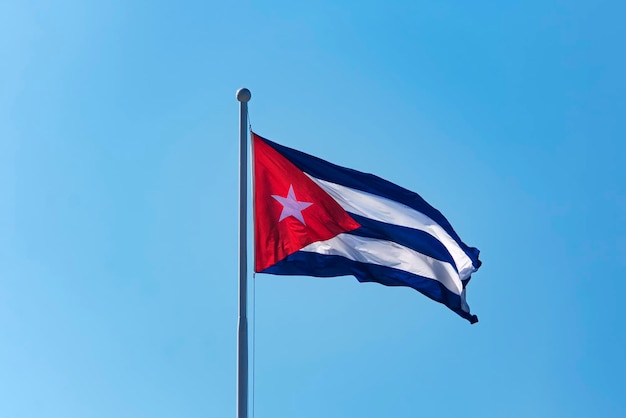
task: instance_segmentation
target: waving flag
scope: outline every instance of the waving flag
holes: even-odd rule
[[[338,166],[296,150],[277,144],[252,133],[254,174],[255,272],[282,275],[304,275],[322,277],[353,275],[361,282],[376,282],[389,286],[408,286],[441,303],[472,323],[478,322],[477,316],[471,314],[465,298],[465,290],[473,272],[480,268],[479,251],[464,244],[445,217],[417,194],[373,175]]]

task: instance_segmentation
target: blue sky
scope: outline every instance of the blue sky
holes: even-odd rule
[[[235,415],[237,283],[238,87],[251,89],[250,115],[253,129],[264,137],[342,165],[376,174],[417,192],[443,212],[467,244],[480,248],[483,265],[468,288],[468,301],[481,321],[474,326],[411,289],[358,283],[353,277],[326,279],[258,275],[254,281],[254,411],[256,417],[553,417],[626,416],[622,377],[626,372],[626,330],[622,308],[626,259],[625,95],[624,4],[614,1],[463,2],[459,1],[313,2],[29,1],[0,2],[0,418],[61,417],[226,417]]]

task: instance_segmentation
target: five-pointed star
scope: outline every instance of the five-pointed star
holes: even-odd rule
[[[306,226],[306,224],[302,215],[302,211],[313,204],[310,202],[303,202],[297,201],[292,185],[289,186],[288,196],[284,197],[276,195],[271,196],[278,201],[283,207],[280,217],[279,222],[288,217],[293,216]]]

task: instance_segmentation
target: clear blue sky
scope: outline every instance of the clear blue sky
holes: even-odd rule
[[[567,1],[481,2],[451,1],[269,2],[8,0],[0,3],[0,418],[104,418],[235,417],[237,286],[237,88],[247,86],[253,93],[250,109],[253,129],[269,139],[348,167],[377,174],[419,193],[447,216],[465,242],[481,249],[484,264],[469,286],[468,301],[481,321],[474,326],[411,289],[358,283],[353,277],[326,279],[258,275],[255,280],[255,416],[259,418],[490,417],[625,417],[626,332],[624,308],[626,253],[626,157],[625,6],[619,1]]]

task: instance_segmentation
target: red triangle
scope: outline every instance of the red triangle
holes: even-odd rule
[[[253,148],[254,176],[255,267],[256,272],[262,271],[313,242],[327,240],[341,233],[353,230],[360,226],[336,201],[291,162],[257,135],[252,133]],[[284,210],[286,201],[291,203],[295,210]]]

